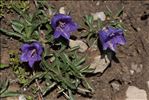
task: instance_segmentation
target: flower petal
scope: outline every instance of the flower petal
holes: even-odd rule
[[[24,53],[20,56],[20,60],[23,62],[28,62],[28,58],[26,53]]]
[[[106,49],[110,46],[109,45],[108,43],[104,43],[103,46],[103,50],[108,50]]]
[[[35,50],[36,49],[38,54],[41,55],[43,51],[43,49],[42,45],[38,42],[34,42],[33,44],[32,42],[32,46],[35,46]]]
[[[123,35],[120,35],[116,37],[117,44],[119,44],[124,45],[126,42],[126,40]]]
[[[57,27],[55,33],[54,34],[55,38],[57,34],[58,38],[60,35],[68,40],[69,40],[70,37],[70,33],[69,33],[63,29],[59,27]]]
[[[114,40],[112,40],[108,42],[108,47],[113,51],[115,51],[116,48],[116,44]]]
[[[30,46],[29,44],[23,44],[21,47],[21,51],[24,52],[28,51]]]
[[[58,14],[54,15],[51,21],[51,24],[54,29],[56,29],[58,22],[58,21],[62,21],[66,23],[71,21],[73,19],[71,17],[63,14]]]
[[[64,28],[65,31],[69,33],[77,30],[78,29],[78,25],[76,23],[72,22],[68,23],[67,23]]]
[[[40,55],[37,55],[36,57],[36,61],[41,61],[41,59],[42,59]]]
[[[120,28],[109,27],[111,26],[108,27],[108,32],[109,34],[116,33],[123,33],[123,30]]]
[[[105,31],[101,30],[99,32],[99,36],[102,43],[106,42],[106,41],[108,37],[107,33]]]
[[[54,38],[59,38],[60,36],[60,32],[59,31],[61,30],[57,29],[56,29],[54,33]]]
[[[32,68],[35,62],[34,60],[29,60],[29,66]]]
[[[36,54],[34,55],[29,57],[29,66],[32,67],[33,66],[35,62],[40,61],[41,61],[41,56]]]

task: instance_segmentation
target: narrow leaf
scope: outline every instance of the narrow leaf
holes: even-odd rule
[[[7,91],[3,93],[0,95],[0,97],[4,98],[2,97],[9,97],[16,96],[20,95],[20,93],[9,91]]]
[[[68,92],[70,99],[70,100],[74,100],[74,97],[71,90],[69,88]]]
[[[0,69],[2,69],[7,67],[9,66],[5,64],[1,64],[0,62]]]
[[[20,21],[14,20],[12,22],[11,20],[12,26],[14,30],[15,31],[21,34],[22,34],[22,30],[24,29],[24,26]]]
[[[122,15],[123,13],[123,11],[124,7],[122,7],[117,13],[115,17],[118,17]]]
[[[22,39],[22,35],[19,34],[15,32],[10,32],[4,29],[0,28],[0,32],[4,33],[6,35],[11,36],[18,37]]]
[[[9,85],[9,81],[7,80],[5,81],[4,81],[0,84],[2,88],[1,87],[0,94],[1,94],[7,90]],[[3,84],[3,82],[4,82],[4,83]]]
[[[50,92],[50,89],[54,87],[56,85],[55,81],[54,83],[50,85],[47,87],[46,88],[43,92],[42,94],[45,95],[49,90]]]
[[[38,78],[40,79],[47,73],[39,73],[37,74],[30,79],[30,81],[25,84],[25,86],[29,85],[31,82]]]

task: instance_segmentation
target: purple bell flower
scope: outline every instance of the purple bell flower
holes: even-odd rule
[[[54,33],[54,38],[59,38],[61,36],[68,40],[69,40],[70,36],[70,33],[77,30],[78,29],[78,25],[72,21],[72,18],[70,16],[62,14],[57,14],[55,15],[54,15],[51,21],[52,28],[53,28],[55,32]]]
[[[118,44],[123,45],[126,43],[126,40],[123,33],[123,30],[119,28],[115,28],[110,26],[106,27],[103,28],[103,29],[99,31],[99,34],[100,40],[103,46],[103,50],[107,50],[108,48],[115,52],[116,47]]]
[[[42,45],[38,42],[34,42],[30,44],[23,44],[21,47],[22,54],[20,58],[21,61],[24,62],[28,62],[30,67],[32,68],[35,62],[40,61],[41,61],[42,58],[41,55],[43,51],[43,49]]]

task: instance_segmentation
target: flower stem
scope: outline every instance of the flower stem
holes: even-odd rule
[[[42,90],[39,84],[38,79],[35,79],[36,84],[38,88],[38,90],[41,90],[37,93],[38,97],[38,100],[44,100],[42,94]],[[35,75],[35,71],[33,71],[33,75]]]
[[[64,91],[62,92],[67,99],[71,99],[70,98]],[[61,89],[61,87],[60,86],[56,86],[59,88],[57,89]]]

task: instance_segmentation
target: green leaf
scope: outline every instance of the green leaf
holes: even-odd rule
[[[36,40],[40,39],[39,38],[39,32],[38,31],[34,31],[32,35],[32,38]]]
[[[80,69],[80,72],[83,73],[91,73],[95,70],[88,67],[90,66],[85,66],[87,67],[82,67],[82,69]]]
[[[46,27],[50,33],[52,30],[52,28],[49,23],[45,25],[47,26]]]
[[[85,21],[87,25],[91,28],[92,28],[93,20],[93,16],[89,15],[86,15],[85,17]]]
[[[79,49],[81,47],[78,46],[76,46],[72,48],[67,52],[72,52]]]
[[[2,69],[7,67],[9,66],[5,64],[1,64],[0,62],[0,69]]]
[[[25,86],[26,86],[30,84],[31,84],[31,82],[38,78],[39,79],[40,79],[47,73],[45,72],[43,73],[39,73],[34,76],[30,79],[28,80],[31,80],[24,85]]]
[[[73,100],[74,100],[74,97],[71,90],[69,88],[68,93],[70,98],[68,99]]]
[[[1,98],[6,97],[8,97],[17,96],[21,94],[16,92],[11,91],[7,91],[3,93],[0,95]]]
[[[66,78],[62,78],[64,79],[60,82],[63,84],[63,87],[67,86],[69,89],[75,90],[76,88],[74,84],[72,84],[70,80],[66,80]]]
[[[46,87],[44,91],[43,89],[42,95],[45,95],[49,90],[50,92],[50,89],[54,87],[56,84],[55,82],[53,83],[47,87]]]
[[[16,11],[16,13],[17,13],[22,16],[22,17],[26,19],[27,17],[25,13],[23,12],[22,11],[22,10],[18,8],[14,5],[13,7],[12,5],[12,9]]]
[[[19,21],[17,20],[13,20],[12,22],[11,20],[12,26],[14,30],[15,31],[21,34],[22,34],[22,30],[24,29],[24,25]]]
[[[118,17],[122,15],[123,13],[123,11],[124,7],[122,7],[117,13],[115,17]]]
[[[7,80],[5,81],[1,81],[0,83],[1,87],[0,90],[0,94],[1,94],[7,90],[9,85],[9,81]]]
[[[75,63],[75,66],[77,66],[83,63],[83,61],[84,63],[86,58],[84,57],[80,59]]]
[[[60,55],[61,57],[64,62],[65,63],[66,63],[70,64],[70,60],[68,56],[66,55],[68,54],[62,53]]]
[[[9,36],[11,36],[18,37],[22,39],[22,35],[15,32],[10,32],[4,29],[0,28],[0,32],[1,32]]]
[[[84,88],[78,88],[80,87],[77,88],[78,92],[90,93],[91,91]]]
[[[113,15],[111,10],[107,5],[106,7],[108,11],[106,12],[106,16],[113,17]]]

